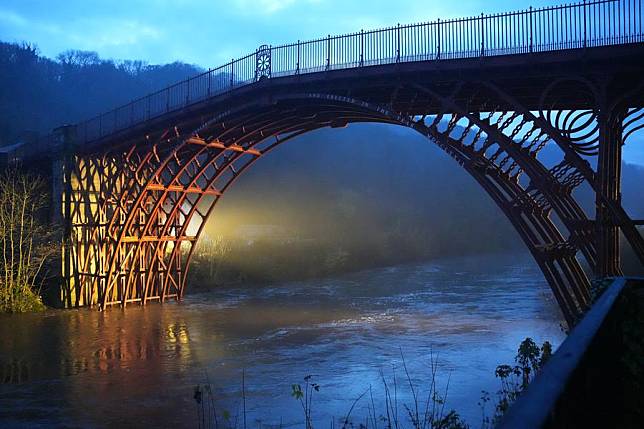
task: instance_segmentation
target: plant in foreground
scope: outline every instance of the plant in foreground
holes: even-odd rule
[[[291,396],[300,402],[305,415],[306,429],[312,429],[312,424],[311,415],[313,392],[319,392],[320,386],[316,383],[311,382],[313,375],[308,375],[304,377],[305,384],[303,389],[300,384],[291,384]]]
[[[495,376],[501,380],[501,387],[497,394],[497,399],[492,417],[487,416],[486,411],[486,404],[492,401],[489,392],[483,390],[479,404],[482,410],[482,428],[489,428],[494,427],[501,419],[511,405],[527,387],[541,369],[552,355],[552,345],[546,340],[540,348],[533,339],[528,337],[520,343],[515,360],[515,365],[505,364],[498,365],[495,371]]]
[[[412,399],[411,403],[398,404],[399,389],[395,366],[392,371],[392,377],[388,380],[383,371],[381,374],[384,409],[378,410],[375,404],[372,385],[367,389],[352,402],[346,415],[339,420],[342,429],[357,428],[366,429],[370,428],[397,429],[408,427],[415,429],[465,429],[469,427],[461,418],[455,410],[446,411],[446,399],[449,387],[449,377],[443,392],[439,391],[437,380],[439,366],[437,357],[432,354],[429,361],[430,375],[427,381],[426,392],[422,393],[422,387],[415,383],[408,369],[406,360],[401,350],[402,368],[407,386]],[[311,376],[306,376],[304,388],[298,384],[292,385],[292,396],[299,400],[304,411],[307,429],[313,429],[311,398],[314,392],[319,392],[320,386],[316,383],[310,383]],[[364,423],[354,423],[351,417],[356,406],[368,393],[370,401],[367,405],[367,414]],[[331,421],[331,428],[335,427],[335,421]]]
[[[345,429],[355,428],[362,429],[401,429],[405,428],[420,429],[469,429],[469,426],[454,409],[446,410],[446,400],[449,389],[449,376],[444,389],[439,388],[437,379],[439,367],[438,358],[430,353],[429,368],[429,376],[424,384],[416,382],[410,373],[404,356],[401,351],[401,367],[404,374],[404,384],[409,391],[411,399],[410,403],[399,403],[399,382],[394,366],[389,379],[381,371],[382,391],[382,409],[378,409],[374,400],[374,390],[371,386],[357,397],[351,404],[346,415],[338,420],[338,427]],[[546,340],[540,348],[531,338],[527,338],[519,345],[514,365],[504,364],[498,365],[495,371],[496,377],[500,379],[501,387],[497,392],[493,415],[490,417],[486,415],[486,404],[493,401],[489,392],[483,391],[479,405],[482,410],[482,429],[491,428],[499,422],[504,413],[534,378],[550,357],[552,353],[552,345]],[[218,415],[215,405],[215,400],[210,383],[196,386],[193,397],[197,405],[197,414],[199,422],[198,429],[236,429],[241,426],[246,429],[246,411],[245,372],[242,376],[241,402],[243,408],[233,418],[229,410],[222,410]],[[321,385],[313,380],[313,375],[306,375],[303,384],[291,384],[291,396],[298,401],[304,414],[305,429],[313,429],[313,395],[321,391]],[[365,398],[369,399],[367,406],[367,415],[363,423],[354,422],[352,416],[357,404]],[[330,428],[335,429],[336,421],[332,419]],[[256,420],[261,427],[261,421]]]

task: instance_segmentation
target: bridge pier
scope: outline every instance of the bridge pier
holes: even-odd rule
[[[57,304],[69,308],[75,306],[75,300],[77,282],[74,281],[72,263],[73,257],[71,249],[72,245],[71,194],[71,178],[73,167],[75,147],[76,127],[71,124],[57,128],[53,131],[56,153],[51,159],[51,202],[50,215],[52,224],[59,226],[59,242],[61,247],[60,268],[60,287]]]
[[[67,307],[95,306],[102,309],[114,305],[125,306],[130,303],[144,303],[154,300],[163,301],[169,298],[179,298],[184,275],[184,242],[189,239],[193,245],[195,240],[186,233],[178,233],[186,216],[182,211],[188,203],[178,199],[194,192],[196,188],[173,183],[168,188],[150,181],[161,180],[167,173],[155,167],[162,149],[144,144],[134,145],[128,148],[86,153],[77,146],[73,127],[57,130],[57,144],[60,148],[52,162],[52,209],[55,222],[60,225],[61,260],[60,265],[60,305]],[[162,157],[175,161],[175,154],[173,145],[167,145],[169,153]],[[177,175],[181,174],[183,167],[173,163],[171,169],[178,167]]]

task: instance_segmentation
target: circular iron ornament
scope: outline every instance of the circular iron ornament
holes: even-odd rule
[[[270,77],[271,73],[271,51],[270,46],[266,45],[261,45],[257,51],[256,58],[256,80],[258,81],[263,78]]]
[[[263,71],[265,71],[269,69],[270,65],[270,60],[268,56],[269,55],[263,55],[258,58],[257,62],[257,66],[258,70]]]

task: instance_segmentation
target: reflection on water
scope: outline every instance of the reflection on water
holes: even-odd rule
[[[400,369],[402,351],[415,383],[427,385],[429,355],[439,355],[439,381],[443,386],[449,377],[448,403],[476,425],[481,417],[477,404],[481,390],[495,391],[498,383],[493,374],[496,364],[512,361],[519,341],[527,336],[557,344],[563,339],[558,324],[561,317],[545,284],[529,256],[503,255],[496,257],[469,257],[365,271],[330,279],[264,286],[240,286],[187,297],[186,302],[99,312],[86,310],[54,311],[45,314],[0,316],[0,422],[2,427],[43,426],[83,427],[153,426],[195,427],[197,420],[191,391],[196,384],[211,382],[220,408],[236,413],[239,407],[241,372],[245,371],[248,420],[253,428],[261,424],[301,425],[301,408],[290,395],[290,386],[311,373],[322,387],[313,404],[313,418],[324,425],[345,414],[352,400],[372,385],[376,407],[383,409],[382,374],[389,376]],[[367,415],[367,402],[357,405],[352,415]],[[398,392],[400,403],[410,400],[407,391]]]

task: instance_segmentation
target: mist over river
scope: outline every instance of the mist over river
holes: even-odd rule
[[[494,393],[500,385],[493,372],[497,364],[513,362],[519,342],[529,335],[539,343],[549,339],[556,348],[565,336],[559,327],[561,316],[551,293],[532,259],[526,254],[502,254],[437,260],[432,262],[373,269],[331,278],[267,285],[238,285],[187,296],[184,302],[99,312],[85,309],[34,314],[0,316],[0,427],[197,427],[197,413],[193,393],[194,385],[210,382],[216,395],[218,410],[229,410],[233,419],[240,409],[242,369],[245,373],[247,428],[263,425],[304,426],[301,406],[291,395],[291,386],[310,374],[321,389],[313,396],[312,415],[315,427],[328,427],[333,419],[344,417],[354,399],[371,386],[377,414],[385,413],[382,374],[391,382],[395,370],[400,413],[411,400],[408,386],[404,385],[401,350],[413,380],[424,394],[430,383],[430,354],[439,360],[438,385],[443,390],[449,378],[447,408],[454,408],[474,427],[479,427],[482,413],[477,403],[483,389]],[[371,400],[366,394],[352,412],[357,422],[364,422]]]

